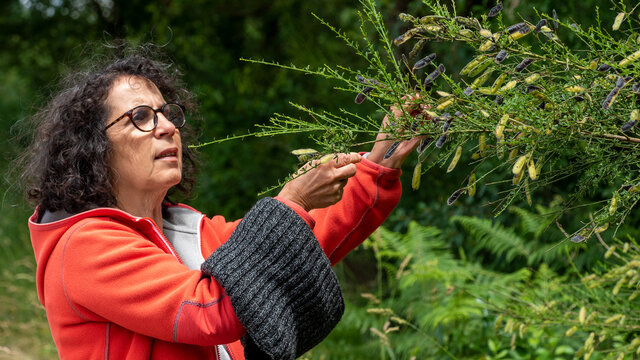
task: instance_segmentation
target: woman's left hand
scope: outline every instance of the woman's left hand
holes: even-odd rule
[[[391,123],[387,114],[383,120],[381,129],[376,138],[376,141],[367,159],[386,167],[391,168],[400,168],[407,157],[420,143],[424,138],[424,136],[417,136],[404,141],[398,140],[385,140],[391,136],[384,131],[389,127]],[[422,104],[416,104],[415,100],[419,99],[419,93],[414,96],[405,96],[406,101],[402,108],[412,116],[416,116],[421,113],[425,106]],[[397,106],[392,106],[391,111],[395,119],[401,118],[403,110]],[[385,155],[391,146],[395,144],[398,141],[397,147],[391,156],[385,159]]]

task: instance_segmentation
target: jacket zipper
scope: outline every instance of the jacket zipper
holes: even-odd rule
[[[149,219],[144,219],[145,221],[151,225],[151,227],[159,238],[161,239],[165,246],[178,261],[182,264],[183,262],[174,250],[171,245],[166,239],[166,237],[162,234],[154,223]]]

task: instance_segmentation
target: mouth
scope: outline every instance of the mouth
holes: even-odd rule
[[[176,158],[178,153],[178,149],[174,147],[172,148],[170,148],[163,151],[155,157],[155,159],[172,158]]]

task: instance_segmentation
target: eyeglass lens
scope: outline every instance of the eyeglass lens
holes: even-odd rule
[[[158,121],[154,119],[156,116],[155,110],[148,106],[142,105],[133,110],[131,119],[140,130],[147,131],[153,130],[157,122]],[[185,122],[184,112],[180,106],[176,104],[166,104],[161,110],[164,117],[174,124],[177,129],[183,126]]]

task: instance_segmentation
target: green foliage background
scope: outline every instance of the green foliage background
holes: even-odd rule
[[[536,194],[533,209],[520,202],[495,219],[488,204],[502,197],[495,185],[480,187],[475,198],[463,198],[449,208],[445,202],[465,176],[464,168],[448,174],[438,166],[424,176],[422,189],[412,193],[408,174],[403,175],[404,198],[384,227],[336,268],[343,282],[348,304],[344,319],[330,337],[307,356],[311,358],[505,358],[556,359],[573,358],[595,328],[581,329],[571,336],[564,336],[581,306],[600,311],[600,324],[617,311],[625,311],[630,328],[599,342],[605,352],[592,358],[612,357],[638,334],[638,308],[633,301],[618,301],[609,290],[596,293],[566,292],[565,284],[581,287],[580,277],[592,272],[604,275],[637,257],[637,247],[605,260],[603,248],[594,239],[587,244],[555,246],[563,236],[548,218],[580,179],[568,178]],[[107,0],[7,0],[0,3],[0,136],[2,140],[0,169],[3,175],[0,230],[0,358],[56,358],[44,313],[35,296],[34,263],[25,222],[32,210],[22,199],[12,161],[28,142],[28,131],[23,122],[51,95],[60,76],[91,55],[92,49],[117,38],[164,45],[164,51],[184,73],[186,82],[198,96],[201,111],[189,118],[200,132],[199,142],[255,130],[254,124],[265,124],[274,113],[300,115],[288,102],[331,111],[341,108],[382,119],[372,104],[354,105],[353,95],[333,89],[338,83],[289,71],[243,62],[239,58],[261,59],[316,68],[328,63],[364,70],[364,65],[334,34],[312,16],[312,12],[352,37],[358,35],[360,5],[352,1],[251,0],[235,2],[162,0],[154,2]],[[250,138],[200,148],[202,165],[196,198],[189,203],[210,215],[221,214],[229,218],[240,218],[257,198],[256,194],[275,184],[297,166],[290,150],[313,145],[305,136],[287,135],[271,138]],[[601,6],[601,22],[610,24],[614,18],[613,3],[593,0],[555,2],[547,0],[533,2],[505,1],[503,22],[538,21],[534,9],[549,14],[554,6],[561,19],[572,19],[586,28],[595,23],[595,6]],[[406,30],[408,25],[397,20],[400,12],[426,16],[428,9],[421,1],[381,1],[376,1],[392,39]],[[426,49],[437,53],[448,69],[459,69],[473,57],[472,49],[456,43],[430,43]],[[496,3],[492,1],[459,0],[447,3],[463,15],[482,15]],[[606,231],[603,236],[609,244],[635,243],[637,216],[630,214],[614,241]],[[559,220],[567,230],[581,227],[579,220],[588,218],[589,208],[581,208]],[[553,300],[560,304],[552,322],[535,321],[544,317],[530,309]],[[497,315],[527,327],[520,336],[496,325]],[[608,199],[614,189],[605,184],[590,195],[595,200]],[[409,172],[416,159],[410,157],[404,172]],[[409,323],[389,321],[392,315]],[[576,303],[566,308],[567,299]]]

